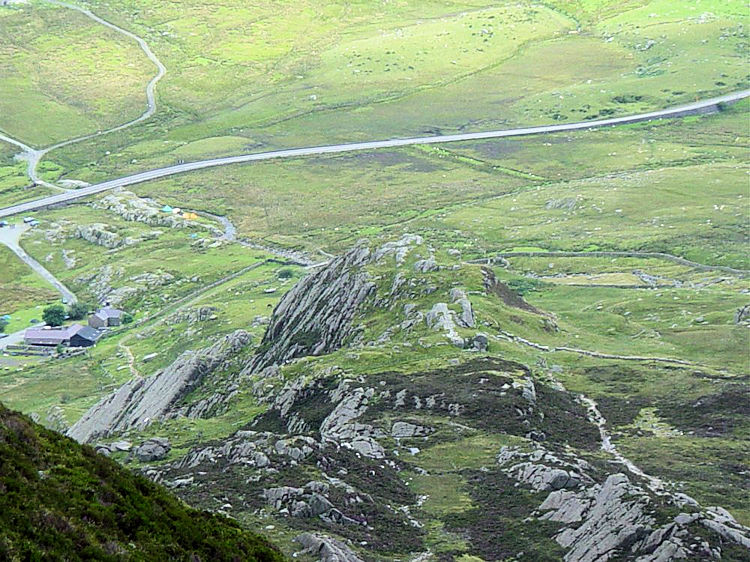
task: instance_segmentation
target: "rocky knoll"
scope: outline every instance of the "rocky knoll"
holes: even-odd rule
[[[586,462],[569,454],[554,454],[540,446],[528,453],[512,447],[504,447],[496,460],[505,473],[527,486],[550,493],[536,511],[540,519],[564,524],[554,539],[566,550],[565,561],[588,562],[626,559],[641,562],[665,562],[677,559],[721,560],[723,541],[737,547],[750,549],[750,530],[740,525],[724,510],[713,508],[701,509],[698,504],[686,497],[657,497],[624,473],[609,474],[601,483],[595,481],[596,471]],[[660,505],[665,503],[684,510],[665,522],[658,522],[656,515]],[[703,537],[697,529],[699,525],[715,533],[712,542]]]
[[[407,234],[398,240],[371,248],[363,241],[354,248],[296,284],[282,299],[275,309],[257,355],[246,369],[246,373],[256,372],[272,365],[281,365],[295,358],[320,355],[334,351],[346,343],[351,346],[386,344],[395,332],[408,332],[417,325],[424,324],[431,330],[444,333],[446,338],[457,347],[473,347],[486,349],[486,335],[480,333],[479,340],[462,336],[457,329],[475,328],[476,324],[472,305],[465,291],[455,286],[446,291],[446,302],[439,302],[423,311],[418,309],[418,299],[434,292],[436,287],[430,284],[430,274],[441,270],[431,250],[421,237]],[[417,300],[404,305],[405,320],[388,328],[372,342],[362,341],[362,328],[356,323],[368,304],[387,309],[403,298]],[[375,275],[370,269],[389,266],[386,275]],[[412,267],[406,267],[407,258],[413,253],[416,257]]]
[[[374,259],[368,247],[358,247],[335,259],[324,268],[308,276],[294,286],[282,299],[276,308],[261,344],[262,352],[255,357],[250,366],[251,371],[259,370],[271,365],[284,363],[290,359],[307,355],[319,355],[337,349],[353,331],[352,320],[362,304],[375,291],[375,286],[361,268]]]
[[[83,443],[88,442],[95,438],[105,436],[132,428],[143,428],[153,421],[166,417],[177,407],[181,399],[200,384],[204,376],[218,368],[230,357],[250,343],[250,335],[243,331],[238,331],[227,336],[212,346],[199,352],[185,352],[166,369],[146,379],[138,377],[130,381],[92,407],[85,415],[68,430],[67,435]]]
[[[207,229],[213,236],[221,236],[221,231],[215,227],[187,220],[175,214],[161,212],[161,207],[155,202],[147,198],[141,198],[129,190],[118,189],[92,203],[92,207],[109,211],[128,221],[139,222],[152,226],[160,226],[174,228],[201,227]]]

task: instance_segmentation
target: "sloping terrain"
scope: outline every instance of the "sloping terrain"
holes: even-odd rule
[[[95,346],[72,356],[27,356],[10,345],[0,356],[0,402],[87,446],[82,447],[2,409],[0,417],[0,559],[245,559],[267,547],[245,531],[260,529],[287,556],[304,562],[553,560],[584,561],[750,560],[750,385],[750,267],[747,175],[748,99],[706,115],[566,132],[258,161],[184,173],[29,213],[36,226],[12,231],[23,250],[91,308],[109,303],[128,312],[134,322],[108,330]],[[645,112],[746,89],[749,11],[739,0],[544,0],[252,1],[87,0],[75,6],[52,0],[0,0],[0,109],[0,207],[113,178],[214,157],[341,143],[581,122]],[[9,252],[0,252],[0,317],[9,316],[8,334],[36,323],[57,295]]]
[[[0,406],[0,559],[12,560],[188,560],[192,562],[216,560],[235,561],[253,560],[272,562],[283,558],[268,542],[225,518],[190,509],[164,489],[130,472],[84,446],[34,423],[29,418]]]
[[[568,391],[561,382],[568,369],[525,360],[506,343],[511,325],[538,339],[567,330],[565,322],[525,301],[487,266],[462,264],[455,253],[436,251],[419,236],[408,235],[375,247],[363,243],[303,279],[279,301],[262,340],[245,359],[247,340],[238,333],[220,348],[237,358],[210,374],[217,362],[184,358],[149,379],[152,388],[163,388],[146,399],[124,386],[92,408],[69,432],[132,464],[153,480],[167,485],[190,504],[226,513],[249,525],[263,524],[288,553],[319,554],[321,558],[350,560],[402,558],[411,554],[445,561],[471,555],[486,560],[668,560],[676,558],[741,560],[750,550],[750,534],[723,508],[706,506],[670,482],[643,471],[611,444],[611,425],[589,397]],[[178,418],[219,420],[244,402],[257,404],[257,412],[224,438],[212,439],[170,433],[169,426]],[[630,362],[666,373],[670,361],[679,366],[679,359],[622,356],[620,361],[599,361],[600,366]],[[142,443],[127,458],[117,451],[117,439]],[[168,436],[171,449],[143,455]],[[747,428],[741,413],[726,412],[733,425]],[[216,356],[216,348],[198,353],[195,358]],[[155,415],[142,414],[146,404]]]

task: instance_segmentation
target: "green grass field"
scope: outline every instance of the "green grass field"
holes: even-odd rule
[[[3,31],[0,41],[0,56],[4,62],[0,69],[0,129],[10,136],[35,146],[44,146],[107,128],[136,117],[145,111],[145,84],[155,72],[146,58],[134,42],[70,9],[39,2],[28,4],[14,4],[0,8],[0,25]]]
[[[747,87],[747,73],[742,52],[748,15],[740,2],[713,0],[696,5],[670,2],[557,2],[408,1],[387,5],[345,2],[278,4],[262,1],[251,8],[231,0],[218,5],[179,6],[159,0],[92,2],[94,12],[144,37],[169,70],[158,87],[159,110],[151,120],[129,129],[58,151],[48,157],[64,167],[64,178],[90,180],[122,174],[122,164],[160,155],[162,162],[273,147],[299,146],[338,141],[581,120],[656,108]],[[43,144],[126,121],[144,108],[143,87],[155,69],[132,42],[75,13],[36,2],[2,9],[3,26],[11,30],[3,44],[15,63],[2,71],[6,88],[29,90],[21,110],[9,107],[0,128],[20,138]],[[47,79],[43,56],[65,61],[66,72]],[[27,76],[32,68],[42,83],[29,85]],[[55,91],[54,104],[38,98]],[[36,119],[24,119],[25,112],[35,112]],[[4,96],[11,103],[20,96]]]
[[[389,242],[408,232],[425,238],[419,251],[446,266],[420,281],[430,287],[414,298],[425,312],[459,285],[471,296],[478,329],[490,334],[490,355],[526,364],[536,381],[558,382],[597,401],[617,447],[646,471],[670,481],[706,505],[725,505],[744,524],[750,523],[750,504],[739,473],[748,464],[746,398],[750,330],[736,312],[750,302],[748,100],[711,115],[570,133],[423,146],[235,165],[185,174],[131,187],[142,203],[221,215],[231,221],[243,241],[304,252],[315,262],[341,253],[363,238]],[[595,119],[647,111],[747,88],[747,5],[738,1],[563,0],[498,2],[471,0],[342,1],[179,3],[162,0],[91,0],[87,8],[145,39],[168,69],[157,89],[157,112],[142,124],[51,152],[38,168],[45,180],[98,181],[191,160],[279,148]],[[111,211],[99,195],[70,206],[33,213],[42,223],[22,238],[22,246],[87,303],[112,301],[134,314],[135,323],[113,332],[79,358],[0,366],[0,401],[54,426],[74,423],[90,406],[133,376],[152,376],[186,351],[205,347],[239,328],[252,334],[248,355],[261,343],[267,318],[283,294],[308,271],[264,250],[220,239],[223,224],[207,215],[172,227],[163,212],[146,219]],[[0,131],[39,146],[125,123],[145,110],[144,87],[156,70],[136,44],[74,12],[37,1],[0,6]],[[440,422],[435,441],[420,443],[421,453],[403,457],[409,487],[427,497],[415,512],[424,523],[425,543],[434,553],[473,562],[466,537],[450,528],[450,520],[481,510],[470,474],[492,465],[499,446],[531,441],[501,432],[469,430]],[[429,372],[464,361],[468,353],[447,344],[444,336],[421,323],[409,334],[396,331],[384,345],[365,345],[295,362],[264,382],[279,390],[287,379],[335,375],[360,380],[376,374]],[[169,436],[173,461],[193,446],[227,437],[265,410],[251,390],[257,380],[245,380],[230,409],[209,419],[172,419],[131,437]],[[59,295],[0,246],[0,314],[12,314],[10,331],[24,327]],[[481,266],[467,261],[512,252],[631,252],[631,256],[515,256],[489,265],[497,277],[543,313],[517,308],[486,292]],[[49,194],[52,190],[31,186],[14,146],[0,144],[0,206]],[[362,342],[373,342],[403,320],[403,301],[389,308],[371,306],[362,317]],[[392,263],[367,270],[382,292],[391,290]],[[269,532],[287,547],[297,531],[280,524]],[[664,252],[699,263],[697,267],[637,253]],[[549,540],[536,554],[559,560],[558,546]],[[541,501],[524,491],[511,497],[530,509]],[[246,511],[241,517],[250,526],[266,525],[269,519]],[[509,339],[509,334],[543,346],[570,348],[548,352]],[[609,462],[610,456],[593,449],[584,453],[593,462]],[[571,349],[632,357],[628,359],[592,357]],[[410,255],[403,272],[413,275],[416,256]],[[460,328],[462,338],[477,332]]]

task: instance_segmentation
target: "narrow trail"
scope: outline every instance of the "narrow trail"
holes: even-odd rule
[[[118,343],[118,347],[124,352],[126,356],[129,369],[131,376],[136,377],[140,377],[140,373],[135,366],[135,358],[130,347],[125,344],[123,339]]]
[[[54,150],[122,130],[137,124],[149,118],[155,113],[157,106],[156,102],[155,89],[158,82],[166,73],[166,68],[156,56],[144,39],[98,16],[89,10],[78,6],[57,0],[43,0],[49,4],[55,5],[77,11],[96,22],[113,30],[137,42],[141,49],[147,57],[157,68],[157,73],[149,82],[146,87],[147,108],[140,116],[130,121],[106,130],[66,140],[38,150],[0,132],[0,140],[18,146],[22,151],[16,158],[27,161],[27,174],[34,183],[59,191],[69,192],[74,190],[67,189],[46,181],[38,176],[37,169],[39,163],[45,155]]]
[[[549,257],[553,258],[566,257],[580,257],[584,258],[597,257],[613,257],[661,259],[703,271],[718,271],[732,274],[743,277],[750,277],[750,270],[737,269],[725,266],[706,265],[667,253],[659,252],[625,251],[593,251],[589,252],[567,251],[537,251],[533,252],[498,252],[494,257],[471,260],[467,263],[492,265],[493,261],[500,259],[519,257]]]
[[[497,338],[527,346],[543,352],[564,352],[577,354],[596,358],[643,362],[656,362],[686,366],[698,367],[710,370],[715,369],[690,361],[673,358],[653,356],[639,356],[611,354],[589,350],[564,346],[548,346],[534,342],[500,329]]]

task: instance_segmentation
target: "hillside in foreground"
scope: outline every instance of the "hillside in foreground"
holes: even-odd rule
[[[120,467],[116,463],[57,433],[39,426],[26,417],[0,405],[0,560],[114,560],[269,561],[283,560],[282,556],[265,540],[222,517],[190,509],[162,488]]]

